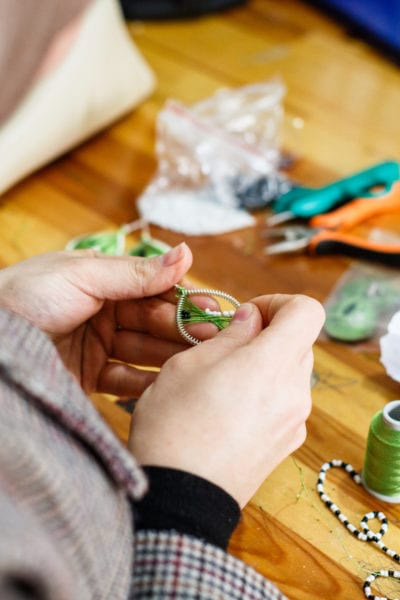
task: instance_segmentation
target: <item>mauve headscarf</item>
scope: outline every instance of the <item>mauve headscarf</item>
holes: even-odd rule
[[[10,115],[29,88],[48,49],[57,34],[80,14],[92,0],[0,0],[0,125]]]

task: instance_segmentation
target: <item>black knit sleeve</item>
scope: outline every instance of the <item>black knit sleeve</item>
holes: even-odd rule
[[[188,534],[198,537],[223,549],[227,547],[231,534],[239,522],[241,513],[238,503],[226,492],[216,485],[198,476],[179,470],[161,467],[148,466],[143,468],[149,480],[149,491],[145,497],[134,505],[135,525],[136,530],[152,529],[157,530],[174,530],[180,533]]]

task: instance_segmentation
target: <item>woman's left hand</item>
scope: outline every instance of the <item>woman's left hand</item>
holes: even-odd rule
[[[153,258],[113,257],[91,251],[58,252],[36,256],[0,271],[0,307],[13,311],[35,324],[52,338],[66,366],[77,378],[86,393],[97,391],[123,396],[139,396],[157,376],[156,372],[136,368],[132,365],[159,367],[170,357],[187,347],[178,334],[175,323],[175,292],[171,288],[185,275],[192,263],[192,253],[184,243],[162,256]]]

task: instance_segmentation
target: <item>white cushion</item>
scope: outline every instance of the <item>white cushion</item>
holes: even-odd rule
[[[70,149],[134,107],[153,91],[155,83],[154,75],[129,37],[116,0],[95,0],[83,17],[78,35],[67,55],[57,69],[38,81],[24,99],[18,108],[0,129],[0,194],[25,176]]]

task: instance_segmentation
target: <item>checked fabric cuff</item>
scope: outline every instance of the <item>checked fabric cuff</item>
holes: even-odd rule
[[[140,531],[135,534],[134,563],[132,584],[133,598],[137,600],[148,600],[174,598],[189,600],[288,600],[275,585],[246,564],[216,547],[195,538],[171,532],[159,531]]]

